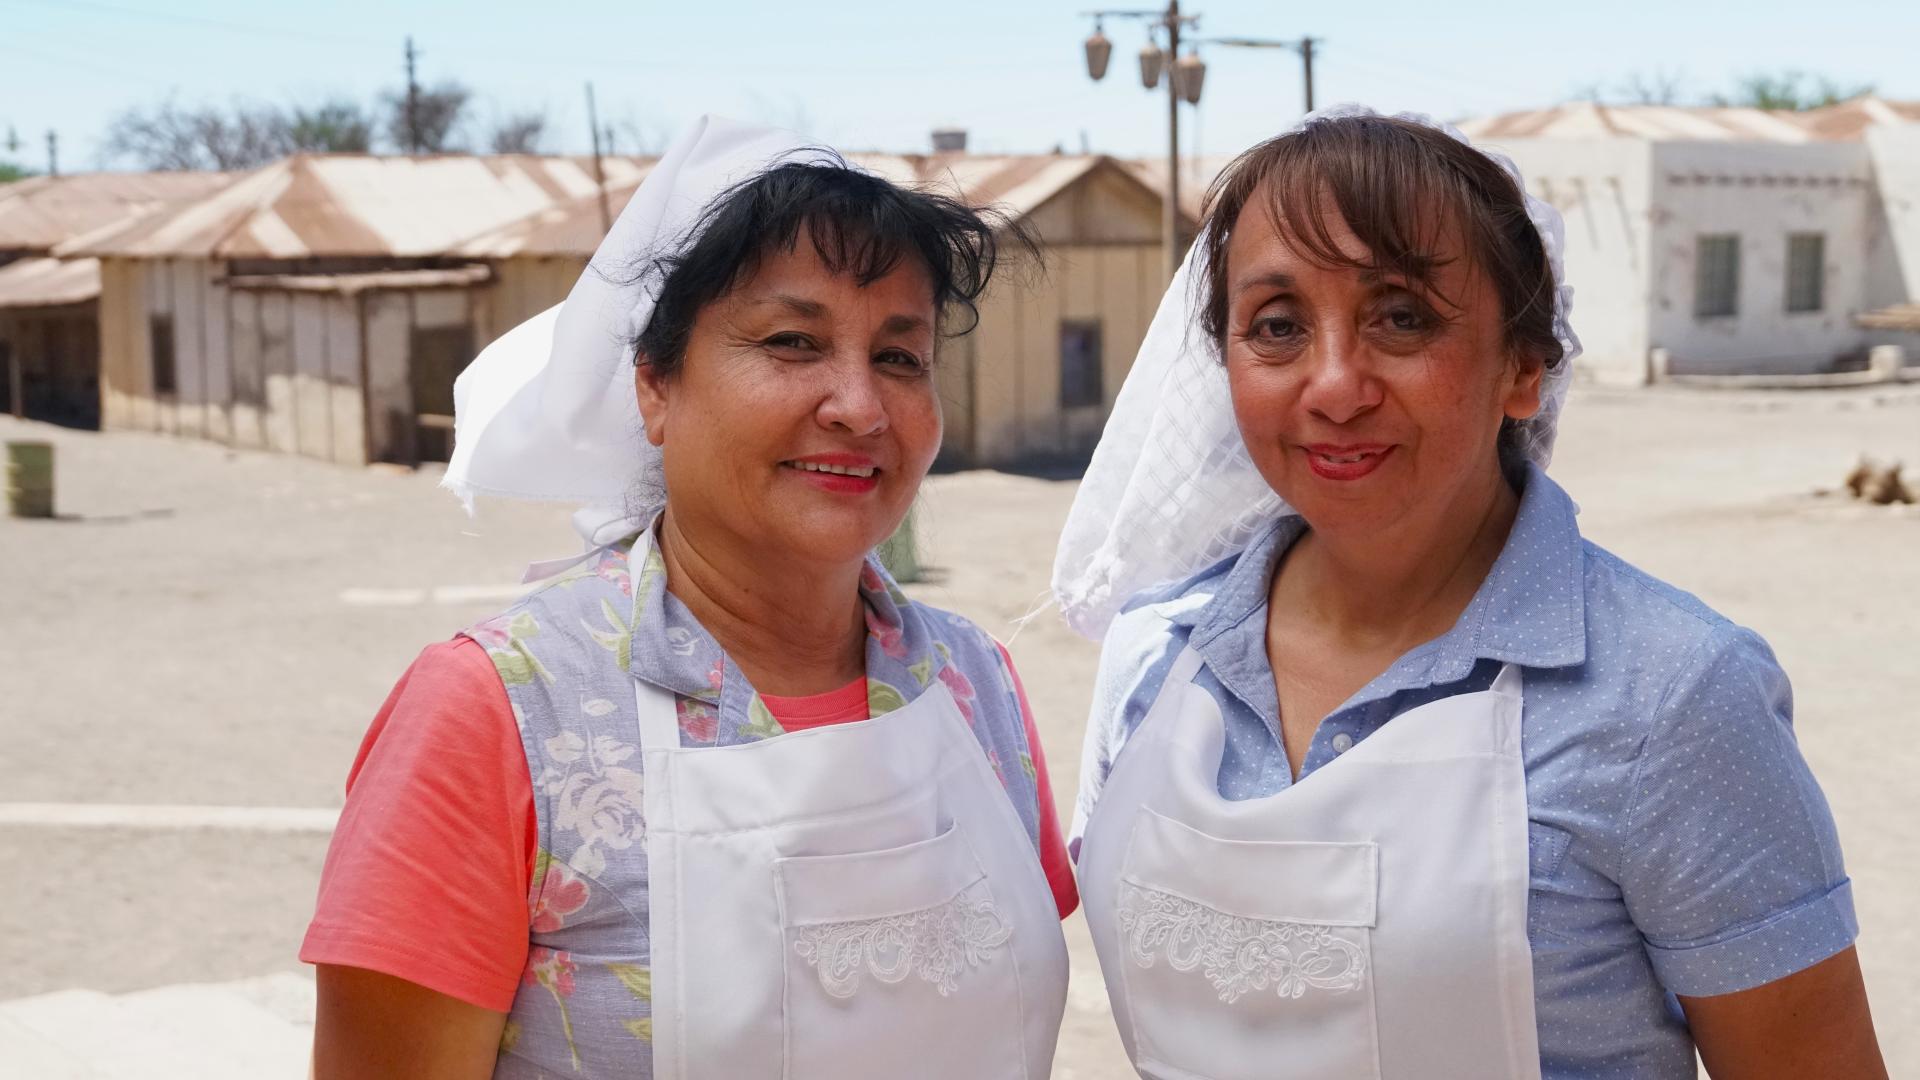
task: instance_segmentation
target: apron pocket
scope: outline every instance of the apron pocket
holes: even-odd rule
[[[785,941],[786,1080],[924,1077],[934,1080],[995,1080],[1025,1076],[1020,988],[1012,947],[1012,925],[996,904],[983,868],[959,828],[951,826],[934,839],[884,851],[777,859],[775,866]]]
[[[1154,1080],[1272,1080],[1283,1077],[1373,1078],[1379,1075],[1370,939],[1377,910],[1377,847],[1371,842],[1339,843],[1240,841],[1216,838],[1143,808],[1130,838],[1116,905],[1120,977],[1124,980],[1138,1068]]]

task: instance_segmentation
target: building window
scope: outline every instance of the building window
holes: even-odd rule
[[[1786,312],[1816,312],[1824,309],[1824,235],[1816,233],[1789,234],[1786,270]]]
[[[154,392],[156,396],[170,396],[177,393],[177,385],[174,326],[172,315],[151,315],[150,320],[150,350]]]
[[[1735,235],[1705,235],[1698,238],[1696,270],[1695,315],[1702,318],[1731,316],[1737,313],[1739,278],[1739,237]]]
[[[1101,324],[1095,320],[1069,320],[1060,323],[1060,404],[1063,409],[1103,406],[1104,402]]]

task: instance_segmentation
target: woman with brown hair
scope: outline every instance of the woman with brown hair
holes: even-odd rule
[[[1122,1037],[1143,1076],[1188,1078],[1693,1077],[1696,1049],[1714,1077],[1884,1076],[1853,945],[1857,923],[1831,815],[1793,739],[1788,681],[1761,637],[1580,538],[1573,501],[1545,472],[1573,355],[1557,213],[1526,194],[1515,169],[1433,122],[1344,107],[1245,153],[1216,186],[1206,227],[1155,320],[1069,518],[1054,588],[1075,627],[1105,639],[1073,836],[1083,897]]]

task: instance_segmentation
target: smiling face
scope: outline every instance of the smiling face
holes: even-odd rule
[[[1243,208],[1227,242],[1222,346],[1237,422],[1253,461],[1269,485],[1323,535],[1379,536],[1390,532],[1427,537],[1454,513],[1480,513],[1502,479],[1497,446],[1503,419],[1529,417],[1539,408],[1540,362],[1522,362],[1508,343],[1499,299],[1487,275],[1469,258],[1458,228],[1443,229],[1435,239],[1428,283],[1417,282],[1377,264],[1329,196],[1319,209],[1326,236],[1347,266],[1312,257],[1270,210],[1272,196],[1264,191]]]
[[[917,260],[902,257],[889,273],[863,286],[852,275],[832,273],[804,230],[790,251],[777,248],[761,259],[752,275],[697,311],[680,365],[665,377],[643,361],[636,369],[636,389],[649,440],[662,448],[668,511],[686,527],[766,550],[770,558],[825,565],[857,561],[898,527],[940,445],[941,418],[932,369],[937,314],[930,275]]]

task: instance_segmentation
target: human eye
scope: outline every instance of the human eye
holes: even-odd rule
[[[1258,340],[1275,341],[1285,341],[1298,337],[1303,331],[1297,322],[1285,315],[1270,315],[1256,318],[1251,329],[1250,336]]]
[[[927,371],[930,365],[920,357],[904,349],[888,349],[880,352],[874,358],[875,364],[894,369],[898,374],[909,375],[918,374]]]
[[[1249,321],[1242,336],[1246,345],[1257,355],[1269,358],[1291,357],[1302,349],[1310,336],[1309,330],[1297,316],[1297,312],[1280,305],[1270,305],[1257,311]]]
[[[791,331],[782,331],[770,335],[762,340],[762,345],[781,359],[799,360],[810,358],[818,353],[818,344],[806,335]]]

